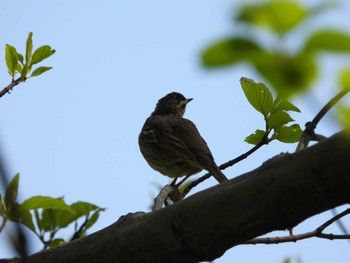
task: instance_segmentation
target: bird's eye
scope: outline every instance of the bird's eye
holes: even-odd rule
[[[178,106],[179,108],[184,109],[186,107],[186,103],[185,103],[181,101]]]

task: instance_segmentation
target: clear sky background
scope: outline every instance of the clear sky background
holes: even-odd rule
[[[4,49],[6,42],[16,47],[18,51],[23,53],[28,32],[33,31],[34,48],[49,43],[57,52],[41,65],[54,66],[52,70],[15,88],[12,93],[0,99],[0,146],[11,176],[20,171],[20,201],[35,195],[64,196],[68,204],[80,200],[94,203],[107,208],[90,232],[94,232],[115,222],[120,216],[130,212],[148,211],[159,186],[167,184],[170,180],[154,171],[145,162],[138,149],[137,138],[144,121],[153,110],[158,99],[171,91],[177,91],[194,98],[187,108],[186,117],[194,121],[210,147],[216,160],[220,164],[241,154],[252,147],[242,141],[246,136],[263,126],[262,117],[246,102],[238,80],[243,76],[263,81],[248,65],[219,70],[209,71],[200,66],[200,54],[203,49],[217,39],[233,34],[238,28],[232,21],[234,11],[241,1],[224,0],[208,1],[194,0],[162,1],[158,0],[144,1],[102,1],[84,0],[66,1],[13,0],[2,3],[0,11],[0,79],[2,88],[11,81],[5,66]],[[232,249],[215,262],[260,262],[279,263],[286,257],[300,258],[305,262],[342,262],[350,257],[349,242],[311,239],[297,243],[276,245],[239,246]],[[292,116],[302,125],[313,117],[329,98],[337,92],[335,72],[348,63],[348,58],[321,56],[322,68],[321,77],[313,90],[294,102],[303,112]],[[248,159],[225,171],[227,177],[232,178],[257,167],[267,159],[286,151],[293,152],[296,146],[273,142]],[[313,21],[307,28],[298,29],[295,36],[305,36],[311,28],[335,27],[347,30],[350,2],[343,0],[338,8]],[[295,229],[296,233],[312,230],[332,216],[330,212],[326,212],[303,223]],[[316,131],[328,136],[340,129],[331,117],[326,117]],[[1,234],[0,239],[0,258],[15,256]],[[31,247],[32,252],[40,250],[41,245],[32,234]],[[300,39],[292,38],[286,41],[292,49],[300,43]],[[215,179],[209,179],[199,190],[216,184]],[[310,5],[320,1],[302,1]],[[330,232],[340,232],[335,226]],[[271,234],[286,235],[286,231]],[[66,232],[62,232],[63,238],[70,235]],[[349,226],[350,220],[346,218],[345,222]]]

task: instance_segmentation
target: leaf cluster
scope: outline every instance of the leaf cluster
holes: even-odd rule
[[[55,53],[55,50],[48,45],[44,45],[40,47],[33,52],[33,43],[32,38],[33,34],[31,31],[28,35],[26,42],[26,47],[25,56],[18,52],[17,52],[16,48],[8,44],[6,45],[5,54],[6,63],[8,71],[14,81],[16,73],[20,73],[20,81],[24,81],[28,78],[38,76],[47,71],[53,67],[41,66],[33,70],[32,67],[46,59]]]
[[[17,202],[19,178],[19,173],[13,177],[6,190],[4,197],[0,196],[0,216],[3,220],[1,231],[7,221],[10,221],[22,224],[31,230],[41,240],[44,245],[44,248],[56,246],[68,242],[63,239],[56,237],[57,232],[62,229],[67,227],[72,224],[74,225],[74,232],[71,239],[72,240],[85,236],[87,231],[98,219],[101,211],[104,211],[104,209],[90,203],[79,201],[69,205],[65,203],[62,197],[56,198],[45,196],[34,196],[26,200],[20,204]]]
[[[259,112],[263,115],[265,123],[265,130],[258,129],[252,134],[246,137],[245,141],[251,144],[268,143],[273,140],[277,140],[286,143],[293,143],[299,141],[302,131],[298,124],[286,125],[294,121],[289,114],[288,111],[301,112],[298,108],[289,101],[278,96],[274,100],[270,90],[262,83],[257,83],[250,79],[246,78],[242,78],[240,80],[242,89],[249,103]]]
[[[287,97],[309,89],[316,79],[319,71],[319,66],[317,63],[317,58],[320,53],[329,52],[346,54],[350,54],[350,34],[342,31],[330,28],[318,30],[308,33],[302,41],[299,50],[288,50],[285,39],[292,36],[293,32],[301,26],[305,26],[313,17],[318,16],[329,10],[331,6],[321,3],[309,9],[299,1],[285,0],[276,1],[271,0],[250,4],[244,4],[238,9],[234,20],[235,24],[235,28],[242,29],[243,34],[236,33],[231,36],[225,37],[218,41],[208,46],[202,53],[202,62],[205,67],[212,68],[235,65],[244,62],[252,65],[255,70],[271,84],[271,86],[277,93]],[[265,35],[260,37],[259,34],[263,32],[254,29],[262,28],[268,31],[271,36],[269,43],[263,43],[257,39],[266,39]]]

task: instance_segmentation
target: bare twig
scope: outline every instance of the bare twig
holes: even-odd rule
[[[341,220],[337,220],[336,222],[339,228],[343,233],[343,234],[348,235],[349,235],[349,231],[348,230]],[[334,217],[335,216],[337,215],[337,212],[335,208],[333,209],[331,209],[331,211]],[[349,242],[350,244],[350,240],[349,238]]]
[[[268,144],[269,142],[268,137],[268,133],[265,133],[265,135],[258,144],[257,144],[249,150],[248,151],[233,159],[227,162],[220,165],[219,168],[222,170],[232,166],[237,163],[246,158],[257,150],[264,145]],[[206,174],[202,176],[196,180],[190,183],[183,192],[183,197],[187,195],[190,191],[192,189],[207,179],[211,177],[211,174],[207,173]]]
[[[308,232],[306,233],[295,235],[291,235],[279,237],[277,237],[255,238],[242,244],[276,244],[290,242],[294,242],[313,237],[315,237],[332,240],[337,239],[350,239],[350,235],[346,234],[347,235],[342,235],[328,234],[322,233],[327,227],[335,222],[336,222],[341,218],[349,214],[350,214],[350,209],[346,209],[346,210],[327,221],[313,231]]]
[[[324,136],[316,134],[315,131],[316,127],[319,122],[330,109],[344,96],[350,91],[350,89],[343,89],[326,104],[318,113],[311,122],[307,122],[305,125],[305,128],[302,135],[298,145],[295,151],[299,151],[307,147],[309,143],[311,140],[318,141],[319,141],[325,138]]]
[[[171,193],[175,191],[174,187],[170,185],[165,185],[161,190],[158,195],[154,200],[154,207],[153,205],[152,211],[158,210],[158,209],[162,208],[162,206],[168,196],[172,194]]]
[[[0,92],[0,97],[4,96],[5,94],[10,93],[10,92],[14,87],[15,86],[19,84],[21,82],[22,82],[21,78],[17,78],[16,80],[12,80],[12,82],[7,86],[3,88]]]

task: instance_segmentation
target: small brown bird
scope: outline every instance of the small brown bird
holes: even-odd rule
[[[194,124],[190,120],[183,118],[187,104],[193,99],[191,98],[186,99],[182,94],[176,92],[172,92],[159,100],[154,111],[146,121],[139,136],[139,146],[142,154],[149,165],[155,170],[169,177],[174,178],[171,184],[175,186],[178,177],[186,176],[181,182],[176,185],[177,187],[190,176],[199,172],[204,169],[214,176],[219,183],[227,181],[226,177],[217,166],[210,150]]]

